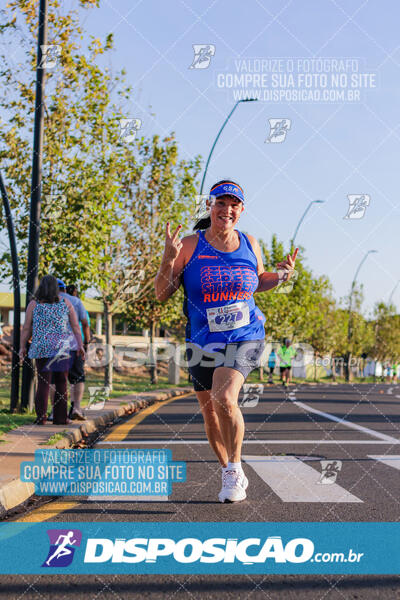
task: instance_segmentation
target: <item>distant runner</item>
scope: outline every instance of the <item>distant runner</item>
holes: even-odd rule
[[[160,268],[155,281],[156,297],[164,302],[183,284],[185,295],[183,311],[187,318],[186,337],[189,359],[189,369],[203,416],[208,440],[222,467],[222,488],[218,498],[223,503],[245,500],[248,481],[241,467],[241,450],[244,434],[244,420],[238,405],[239,392],[249,373],[258,366],[264,349],[264,316],[254,303],[253,293],[272,289],[293,275],[297,250],[278,266],[278,273],[265,273],[259,243],[253,236],[243,234],[235,228],[244,209],[244,194],[242,188],[233,181],[223,180],[212,186],[208,203],[208,216],[197,224],[198,233],[179,239],[180,224],[172,235],[169,222],[166,227],[165,247]]]
[[[392,383],[395,384],[397,383],[398,374],[398,370],[399,366],[397,362],[393,362],[392,367]]]
[[[268,383],[271,384],[273,383],[273,375],[275,368],[277,360],[277,356],[274,347],[269,354],[268,362],[269,374]]]
[[[278,355],[280,363],[280,373],[282,385],[286,387],[291,381],[291,376],[292,358],[296,355],[296,351],[291,345],[291,339],[286,338],[281,346],[278,351]]]

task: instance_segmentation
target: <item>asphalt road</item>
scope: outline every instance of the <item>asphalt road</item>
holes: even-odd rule
[[[100,501],[96,498],[60,498],[37,509],[27,516],[30,521],[40,520],[77,522],[82,521],[163,521],[167,522],[236,521],[276,522],[310,521],[398,521],[400,513],[400,386],[381,385],[342,385],[292,386],[287,390],[277,386],[265,387],[258,400],[253,397],[253,406],[242,407],[247,428],[243,451],[244,469],[249,480],[248,499],[238,504],[220,504],[217,497],[221,480],[219,466],[205,439],[202,418],[194,395],[167,403],[140,422],[129,417],[96,443],[98,448],[171,448],[174,459],[187,462],[187,482],[174,484],[173,493],[165,502]],[[13,576],[1,577],[0,596],[9,598],[58,599],[180,598],[307,599],[311,600],[400,598],[400,573],[399,576],[311,575],[272,576],[222,575],[161,575]]]

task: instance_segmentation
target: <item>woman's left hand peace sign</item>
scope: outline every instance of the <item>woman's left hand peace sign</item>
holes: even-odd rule
[[[278,263],[277,265],[279,277],[279,281],[288,281],[292,276],[294,272],[295,268],[295,263],[298,252],[298,248],[297,247],[292,255],[288,254],[286,260]]]

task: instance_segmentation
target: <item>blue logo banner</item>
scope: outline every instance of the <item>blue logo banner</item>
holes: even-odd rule
[[[141,523],[114,522],[78,523],[14,523],[0,523],[0,540],[2,549],[0,563],[0,574],[38,574],[42,573],[101,574],[178,574],[182,573],[231,574],[400,574],[400,522],[375,523],[367,522],[328,523],[304,522],[283,523],[225,522],[167,523],[163,522]]]

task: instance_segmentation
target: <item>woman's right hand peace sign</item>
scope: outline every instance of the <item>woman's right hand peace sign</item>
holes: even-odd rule
[[[178,226],[173,235],[171,235],[170,228],[170,224],[171,223],[167,222],[166,227],[166,233],[164,253],[164,260],[171,261],[175,261],[183,245],[178,235],[183,225]]]

